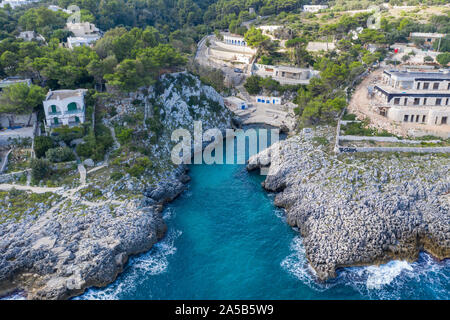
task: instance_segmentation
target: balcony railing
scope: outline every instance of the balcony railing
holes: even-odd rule
[[[84,109],[77,109],[75,110],[65,111],[65,114],[76,114],[83,113],[84,111]]]
[[[50,112],[47,114],[52,115],[61,115],[62,113],[58,111],[54,112]]]

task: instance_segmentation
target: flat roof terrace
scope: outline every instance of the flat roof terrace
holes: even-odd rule
[[[46,99],[47,101],[50,100],[61,100],[72,97],[79,97],[83,96],[86,90],[84,89],[79,89],[77,90],[65,90],[51,91],[48,95]]]
[[[405,94],[410,95],[419,94],[417,95],[432,94],[441,96],[444,95],[450,95],[450,91],[448,90],[429,90],[431,89],[426,90],[418,89],[420,90],[414,89],[410,89],[394,88],[390,86],[377,84],[378,85],[374,86],[390,94]]]
[[[410,71],[388,70],[384,70],[384,74],[394,77],[401,81],[413,80],[418,81],[446,81],[444,80],[450,81],[450,74],[448,71],[432,72],[422,72]]]

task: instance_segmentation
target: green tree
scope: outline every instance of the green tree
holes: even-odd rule
[[[18,83],[5,88],[2,93],[0,97],[0,113],[28,114],[32,112],[34,108],[40,106],[46,95],[46,91],[42,88],[38,86],[34,85],[29,85],[25,83]]]
[[[51,174],[52,170],[50,164],[50,162],[46,159],[32,159],[31,164],[31,169],[32,179],[36,182],[37,182],[46,178]]]
[[[445,67],[446,65],[447,67],[450,62],[450,52],[445,52],[447,53],[442,53],[438,55],[437,55],[436,59],[438,62],[440,64]]]
[[[263,35],[262,30],[258,29],[253,26],[246,32],[244,38],[248,45],[255,48],[259,47],[264,41],[267,41],[271,39],[267,36]]]
[[[35,154],[37,158],[41,158],[45,156],[46,152],[54,146],[54,142],[50,137],[44,136],[39,136],[35,138],[34,148]]]
[[[249,77],[248,77],[244,85],[245,88],[249,94],[258,94],[261,90],[262,88],[260,84],[261,78],[258,76],[251,76]]]

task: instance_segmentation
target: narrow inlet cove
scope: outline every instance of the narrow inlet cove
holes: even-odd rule
[[[326,283],[318,283],[307,262],[299,233],[288,226],[284,218],[284,212],[273,205],[274,195],[263,190],[260,184],[265,179],[256,172],[248,173],[244,165],[203,165],[191,165],[189,174],[192,178],[187,190],[177,199],[166,207],[163,215],[168,227],[167,236],[147,253],[131,258],[125,270],[114,283],[105,288],[92,288],[76,299],[220,299],[448,299],[450,290],[450,265],[448,261],[438,262],[425,253],[421,255],[419,261],[412,263],[393,261],[380,267],[375,266],[348,268],[339,272],[338,278]]]

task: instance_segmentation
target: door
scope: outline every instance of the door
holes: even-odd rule
[[[76,103],[70,103],[68,106],[68,111],[75,111],[77,110],[77,106]]]
[[[59,119],[57,118],[52,119],[54,120],[54,124],[57,125],[59,124]]]
[[[53,114],[57,112],[56,106],[54,105],[51,106],[51,111]]]
[[[80,122],[79,116],[78,118],[76,115],[75,120],[75,122],[78,123]]]

